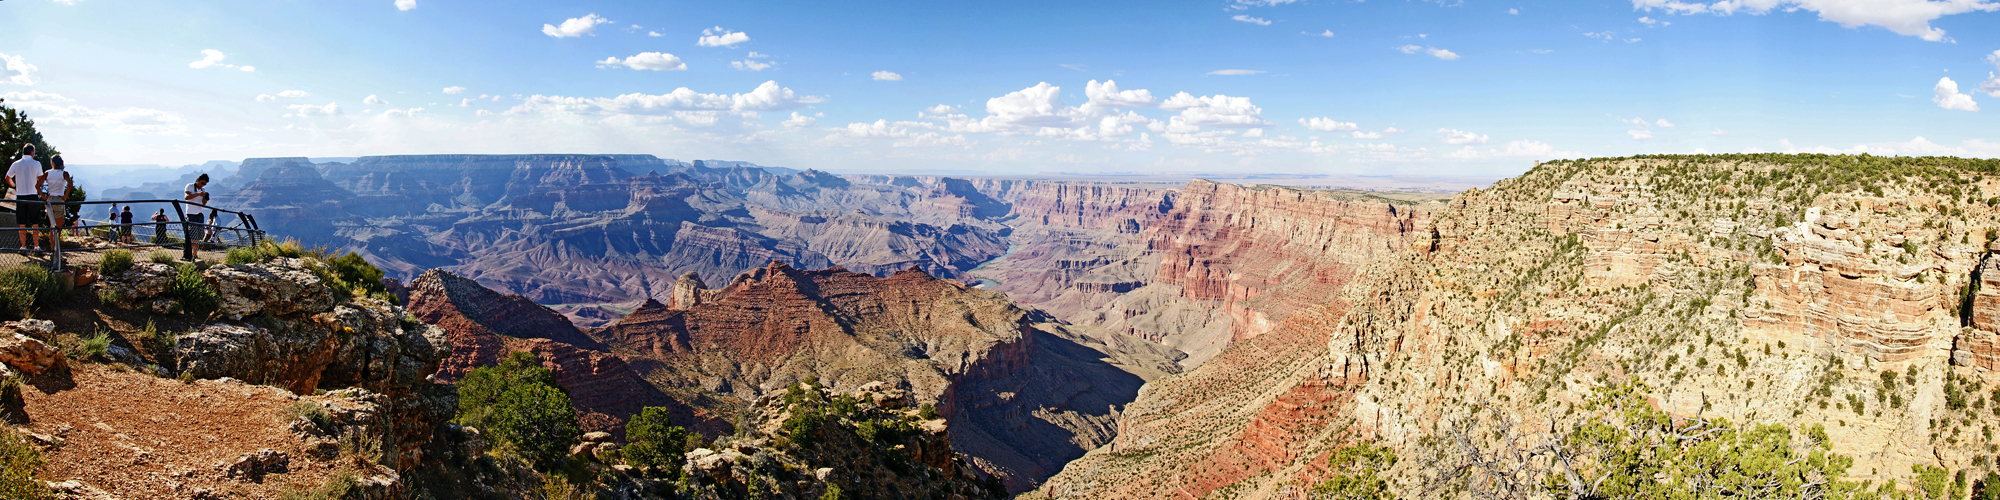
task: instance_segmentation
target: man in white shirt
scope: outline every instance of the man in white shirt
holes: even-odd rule
[[[45,171],[39,176],[37,185],[43,199],[52,202],[59,202],[66,201],[73,179],[64,168],[64,162],[60,155],[50,156],[49,162],[51,169]],[[64,205],[48,205],[47,214],[50,228],[68,227],[68,207]],[[50,234],[60,234],[54,232]]]
[[[34,159],[35,147],[31,144],[23,148],[20,159],[13,163],[8,170],[5,178],[7,184],[14,192],[14,200],[40,202],[38,181],[42,173],[41,163]],[[42,227],[47,211],[42,203],[16,203],[17,225],[23,228]],[[24,248],[30,250],[39,248],[40,233],[31,231],[16,231],[21,236]]]
[[[195,182],[187,185],[184,189],[184,200],[205,205],[209,203],[210,195],[204,190],[209,181],[209,175],[204,173],[199,175]],[[187,221],[198,225],[204,223],[204,214],[198,209],[190,210],[186,215]],[[207,232],[192,226],[186,226],[186,239],[191,244],[202,240],[196,231]]]

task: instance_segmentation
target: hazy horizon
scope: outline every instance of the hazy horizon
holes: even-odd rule
[[[167,5],[103,0],[24,0],[0,4],[22,26],[0,32],[0,98],[26,112],[73,164],[177,164],[271,156],[345,157],[402,154],[618,151],[681,159],[718,158],[837,172],[1258,172],[1299,174],[1499,177],[1523,172],[1537,160],[1656,153],[1829,152],[2000,157],[2000,129],[1989,108],[2000,86],[2000,2],[1873,0],[1844,4],[1778,0],[1707,4],[1660,0],[1574,4],[1240,0],[1162,5],[1132,3],[878,4],[865,8],[798,2],[664,6],[627,1],[545,5],[383,0],[344,4],[215,2]]]

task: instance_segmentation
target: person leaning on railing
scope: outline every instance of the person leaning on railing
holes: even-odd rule
[[[43,226],[47,210],[40,208],[41,197],[37,188],[42,171],[41,163],[34,159],[35,147],[30,144],[23,147],[20,159],[13,163],[8,170],[5,177],[8,187],[12,188],[15,194],[14,199],[21,201],[16,203],[17,225],[22,228],[34,228]],[[23,250],[37,250],[40,233],[33,231],[17,231],[21,236]]]
[[[36,185],[44,200],[55,202],[65,202],[74,180],[65,169],[63,160],[59,154],[50,158],[51,170],[44,171],[38,176]],[[51,228],[68,226],[66,205],[49,204],[44,207]],[[51,238],[60,238],[60,231],[51,231]]]

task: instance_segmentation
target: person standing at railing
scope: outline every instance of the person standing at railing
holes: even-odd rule
[[[164,212],[164,208],[161,208],[151,220],[155,222],[155,233],[152,242],[156,244],[164,243],[168,236],[166,227],[169,219]]]
[[[205,173],[198,176],[195,182],[188,184],[184,189],[184,200],[207,205],[211,196],[205,191],[205,187],[209,182],[209,175]],[[197,235],[207,232],[196,227],[204,223],[204,214],[199,210],[193,210],[186,214],[187,221],[193,224],[184,228],[184,238],[191,244],[201,241],[205,238]],[[204,231],[199,234],[195,231]]]
[[[119,241],[123,244],[129,245],[133,243],[133,231],[131,226],[133,218],[133,215],[130,209],[132,205],[126,205],[118,215],[116,220],[119,225],[116,229]]]
[[[43,172],[37,179],[36,185],[44,200],[55,202],[65,202],[74,179],[65,170],[63,159],[59,155],[50,157],[51,169]],[[67,206],[52,204],[45,206],[50,228],[66,227],[68,223],[67,218]],[[54,246],[54,238],[61,238],[61,231],[51,231],[50,247]]]
[[[17,225],[22,228],[34,228],[43,226],[46,211],[40,203],[41,197],[37,188],[42,169],[40,162],[34,159],[35,147],[30,143],[22,149],[21,158],[12,164],[5,175],[6,183],[14,192],[14,199],[19,200],[16,204]],[[21,238],[23,250],[35,250],[39,248],[39,233],[34,231],[15,231]]]

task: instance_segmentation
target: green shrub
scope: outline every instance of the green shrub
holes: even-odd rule
[[[460,407],[455,422],[485,430],[499,449],[506,450],[532,462],[541,470],[553,470],[563,464],[569,447],[579,435],[575,413],[567,392],[555,384],[553,376],[532,354],[517,352],[497,366],[476,368],[459,382]]]
[[[38,265],[26,264],[0,270],[0,308],[18,315],[24,315],[35,307],[49,304],[59,298],[61,292],[56,275]]]
[[[19,373],[15,373],[0,379],[0,404],[7,404],[24,403],[24,391],[25,383]]]
[[[278,499],[283,500],[343,500],[361,493],[358,487],[359,476],[351,466],[343,466],[338,469],[319,487],[308,489],[300,489],[296,487],[289,487],[280,493]]]
[[[246,247],[238,247],[229,249],[224,260],[226,265],[238,265],[262,262],[264,258],[257,249]]]
[[[821,431],[827,422],[826,415],[814,409],[793,409],[794,413],[781,424],[793,442],[802,447],[810,447],[817,443],[821,436]]]
[[[277,257],[298,258],[305,254],[303,247],[296,239],[287,238],[281,241],[263,240],[256,247],[259,254],[266,259]]]
[[[330,413],[318,403],[310,401],[297,401],[285,410],[285,421],[288,422],[305,419],[322,431],[334,431],[334,422]]]
[[[939,415],[934,406],[927,403],[920,406],[919,411],[919,417],[926,420],[930,420],[939,418]]]
[[[384,292],[385,288],[381,281],[384,275],[382,270],[374,266],[357,254],[350,252],[340,257],[329,260],[328,264],[332,273],[338,280],[347,284],[348,288],[354,291],[363,292],[359,295],[365,295]]]
[[[104,253],[99,264],[99,270],[100,274],[108,276],[122,273],[130,269],[133,263],[133,254],[130,250],[120,249],[113,249]]]
[[[644,407],[641,412],[630,420],[626,427],[626,444],[621,451],[628,465],[671,478],[678,477],[684,462],[684,453],[688,451],[689,433],[684,428],[672,425],[666,407]]]
[[[165,250],[159,250],[150,253],[149,260],[154,263],[165,264],[173,264],[178,260],[178,256],[174,252]]]
[[[222,302],[219,293],[207,280],[193,264],[181,264],[176,278],[169,285],[164,294],[179,302],[185,312],[197,314],[206,314],[219,308]]]
[[[151,355],[155,363],[167,364],[166,359],[172,350],[175,337],[172,333],[159,331],[153,320],[149,319],[145,329],[130,335],[128,339],[145,348],[147,354]]]
[[[0,498],[28,500],[33,500],[53,497],[45,484],[33,475],[45,463],[39,452],[21,433],[8,429],[0,430]]]
[[[101,330],[92,336],[84,339],[78,354],[85,359],[103,359],[111,345],[109,333]]]

